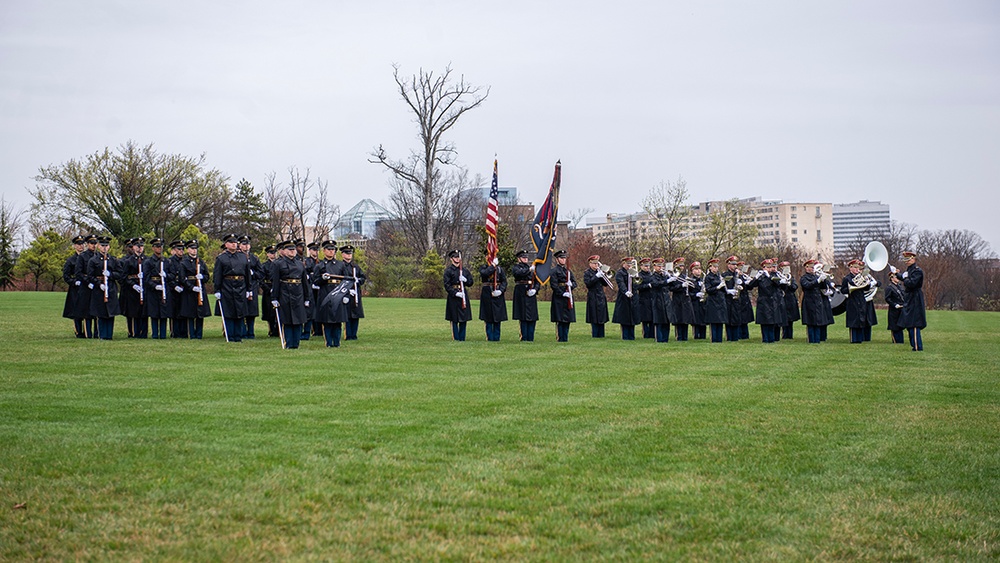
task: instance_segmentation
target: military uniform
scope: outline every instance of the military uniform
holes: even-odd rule
[[[117,259],[107,253],[110,242],[110,237],[100,237],[99,242],[99,252],[92,257],[88,263],[87,274],[88,287],[92,289],[90,307],[90,315],[97,319],[97,329],[98,337],[103,340],[112,340],[114,330],[114,317],[121,314],[118,295],[118,282],[121,278],[121,268]]]
[[[178,278],[178,286],[182,288],[180,295],[180,318],[186,322],[188,338],[193,339],[201,339],[203,335],[204,318],[211,316],[211,310],[207,296],[208,268],[204,261],[199,257],[188,254],[180,261],[180,274]],[[198,241],[191,240],[185,246],[189,249],[198,249]]]
[[[710,271],[705,276],[703,283],[705,296],[704,311],[704,320],[710,328],[711,336],[711,342],[716,343],[723,341],[723,326],[727,324],[729,319],[728,304],[727,284],[720,273]],[[713,259],[709,261],[710,266],[718,263],[718,259]]]
[[[297,257],[293,258],[283,255],[271,264],[271,302],[275,309],[275,314],[282,328],[286,349],[295,349],[299,347],[303,325],[308,320],[307,309],[307,303],[311,296],[309,275],[305,268],[304,261]],[[291,241],[284,241],[278,248],[293,248]]]
[[[586,322],[591,325],[593,338],[601,338],[605,337],[605,324],[610,321],[607,299],[604,289],[610,285],[607,279],[597,267],[599,263],[599,256],[595,255],[590,257],[588,263],[589,267],[584,273],[583,282],[588,291],[587,297]]]
[[[184,242],[176,240],[171,243],[171,255],[168,259],[166,268],[168,276],[173,282],[168,289],[173,292],[171,312],[171,338],[188,338],[188,329],[187,320],[181,316],[182,297],[186,287],[185,277],[183,265],[184,253]]]
[[[653,261],[654,269],[650,283],[653,296],[652,310],[655,339],[660,343],[668,343],[670,338],[671,310],[670,292],[668,288],[668,278],[664,269],[665,259],[659,258]]]
[[[270,245],[264,249],[267,257],[261,266],[262,274],[262,278],[260,282],[261,308],[261,318],[268,323],[268,337],[276,337],[280,336],[278,326],[275,318],[274,309],[271,303],[271,280],[270,275],[276,249],[274,245]]]
[[[472,319],[471,307],[468,306],[468,285],[471,279],[471,273],[464,266],[460,267],[454,264],[453,260],[461,257],[461,253],[456,250],[448,252],[448,258],[453,261],[446,266],[443,275],[443,286],[447,295],[445,319],[451,322],[453,335],[453,339],[457,341],[464,341],[466,333],[466,323]]]
[[[347,319],[345,323],[345,340],[357,340],[360,319],[365,318],[363,305],[362,290],[367,278],[360,265],[353,261],[354,246],[346,245],[340,248],[342,256],[341,267],[342,273],[345,278],[353,280],[354,284],[349,291],[350,299],[347,305]],[[342,255],[348,254],[349,258]]]
[[[85,239],[82,235],[72,239],[75,252],[64,262],[62,277],[67,286],[67,290],[62,317],[73,320],[75,338],[89,338],[88,329],[84,322],[86,315],[81,313],[80,301],[82,297],[82,290],[85,286],[84,281],[79,263],[83,258]]]
[[[817,274],[812,271],[816,261],[810,260],[803,264],[807,271],[800,277],[799,284],[802,290],[801,317],[802,322],[807,328],[808,343],[819,343],[823,341],[823,332],[827,326],[833,324],[833,315],[830,300],[824,293],[833,287],[833,280],[825,273]]]
[[[727,260],[727,269],[719,274],[725,283],[727,313],[728,317],[726,323],[725,329],[727,341],[734,342],[740,340],[740,325],[742,321],[742,314],[740,301],[739,297],[742,292],[742,275],[738,268],[738,256],[730,256]]]
[[[927,327],[924,295],[922,289],[924,278],[923,271],[915,264],[916,254],[908,251],[903,253],[908,262],[907,270],[900,275],[904,289],[904,303],[899,320],[899,325],[907,330],[911,347],[915,351],[923,351],[921,330]],[[913,263],[909,263],[912,259]]]
[[[314,305],[319,286],[312,281],[311,275],[314,268],[318,261],[317,257],[311,255],[315,252],[318,252],[319,244],[318,240],[307,245],[307,255],[303,255],[303,264],[307,275],[310,276],[310,282],[305,288],[306,301],[310,301],[310,306],[306,308],[307,319],[303,326],[301,340],[310,340],[311,335],[321,336],[323,333],[320,324],[314,322],[315,316],[315,309]]]
[[[129,338],[148,338],[148,321],[145,310],[145,293],[143,278],[145,274],[142,270],[142,264],[146,257],[142,253],[145,241],[140,237],[131,240],[129,245],[130,251],[120,262],[123,270],[123,277],[121,291],[121,303],[122,313],[126,318]]]
[[[215,290],[217,316],[222,316],[225,329],[225,335],[228,342],[241,342],[248,301],[252,296],[250,278],[250,270],[249,263],[245,255],[237,251],[238,237],[233,233],[223,239],[227,249],[217,256],[213,270],[213,286]]]
[[[615,273],[616,297],[616,303],[612,318],[613,323],[619,324],[623,340],[635,340],[635,325],[641,322],[639,307],[639,295],[632,283],[636,282],[630,274],[625,263],[631,262],[632,258],[624,258],[622,267]]]
[[[681,342],[688,340],[688,326],[694,323],[694,310],[691,298],[693,283],[678,269],[684,265],[683,257],[674,261],[674,270],[677,274],[668,278],[668,289],[671,295],[672,312],[671,316],[675,330],[675,340]]]
[[[250,275],[249,280],[251,297],[247,301],[246,313],[241,326],[241,336],[245,339],[255,339],[255,320],[260,314],[260,308],[258,301],[260,294],[260,288],[263,278],[263,270],[262,265],[258,257],[250,251],[251,239],[245,235],[239,238],[240,252],[247,259]]]
[[[849,267],[858,269],[857,273],[848,273],[842,280],[839,291],[846,296],[846,306],[845,325],[850,331],[851,343],[864,343],[866,330],[870,341],[871,323],[868,310],[869,303],[865,300],[865,292],[870,289],[868,278],[860,275],[860,268],[863,263],[859,260],[853,260],[849,263]],[[855,285],[855,275],[862,279],[859,285]]]
[[[784,280],[774,272],[770,272],[766,269],[775,266],[773,260],[769,259],[761,262],[761,269],[746,285],[747,290],[757,288],[757,304],[756,323],[760,326],[762,342],[767,343],[773,343],[777,341],[776,333],[780,326],[784,324],[784,295],[780,285],[784,285]]]
[[[647,258],[640,261],[639,282],[633,285],[633,292],[638,293],[639,320],[642,326],[642,334],[643,338],[654,338],[655,334],[653,313],[654,299],[654,294],[652,286],[652,279],[653,275],[649,268],[652,259]]]
[[[145,314],[152,327],[151,339],[167,339],[167,330],[168,320],[172,315],[174,297],[175,292],[170,288],[175,284],[170,272],[168,259],[162,255],[163,240],[157,238],[152,240],[150,244],[154,249],[154,253],[143,261],[143,282],[145,298]],[[155,252],[157,248],[161,249],[160,253]]]
[[[344,324],[348,318],[348,308],[347,303],[351,300],[346,290],[339,290],[345,283],[342,267],[342,263],[332,258],[336,249],[335,241],[325,241],[322,245],[324,255],[332,257],[318,260],[312,271],[310,278],[319,288],[316,293],[315,300],[314,322],[320,325],[328,347],[340,347]],[[347,281],[348,286],[354,282]]]
[[[900,316],[905,302],[904,289],[898,281],[897,275],[893,273],[891,278],[896,278],[895,282],[892,281],[886,286],[884,296],[885,301],[888,306],[887,315],[887,328],[891,334],[892,342],[896,344],[903,344],[903,328],[899,322]]]
[[[482,283],[480,297],[479,319],[485,322],[485,329],[488,341],[499,341],[501,336],[501,323],[508,320],[505,298],[504,294],[507,288],[507,277],[503,269],[499,265],[485,264],[478,269]]]
[[[576,318],[572,295],[572,289],[577,285],[571,273],[565,265],[559,264],[557,259],[557,264],[551,269],[549,282],[552,292],[550,311],[550,321],[557,324],[557,341],[567,343],[570,324],[576,322]],[[558,259],[567,257],[567,253],[563,251],[557,251],[553,256]]]
[[[689,289],[689,294],[691,301],[694,314],[692,324],[693,339],[698,340],[706,339],[705,303],[706,299],[704,276],[700,273],[695,275],[694,270],[702,268],[700,262],[695,261],[689,267],[689,273],[688,278],[692,285]]]
[[[793,339],[793,328],[796,321],[800,320],[799,303],[796,292],[799,286],[793,278],[789,278],[788,284],[782,287],[784,295],[784,308],[786,317],[786,321],[782,328],[781,338],[786,339]],[[783,268],[787,266],[790,267],[790,263],[783,262],[779,265]]]
[[[537,298],[537,290],[534,272],[531,265],[519,261],[512,266],[512,272],[515,282],[513,294],[512,318],[519,321],[520,337],[521,341],[533,341],[536,323],[538,319]],[[528,256],[527,251],[522,250],[517,253],[517,259]]]

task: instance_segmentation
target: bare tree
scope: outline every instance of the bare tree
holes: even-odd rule
[[[577,229],[580,222],[584,220],[586,216],[595,211],[595,209],[587,207],[588,208],[579,208],[567,214],[566,218],[568,221],[570,229]]]
[[[317,178],[316,185],[317,189],[315,197],[315,234],[317,238],[325,239],[330,238],[330,234],[333,226],[339,218],[340,210],[339,206],[332,203],[329,199],[328,181]]]
[[[307,237],[307,220],[312,214],[316,206],[313,191],[316,181],[310,178],[311,170],[307,167],[303,176],[297,167],[292,166],[288,168],[289,178],[289,183],[286,189],[286,200],[293,217],[291,230],[295,237]]]
[[[677,182],[662,181],[651,189],[642,202],[643,209],[649,216],[655,236],[649,249],[655,253],[670,256],[677,256],[689,253],[691,249],[691,239],[686,235],[692,207],[688,204],[690,193],[683,178],[679,176]]]
[[[439,75],[421,70],[411,77],[401,77],[399,65],[394,65],[394,79],[403,100],[414,114],[421,146],[420,151],[412,151],[409,157],[404,159],[391,159],[381,145],[371,153],[369,162],[383,165],[393,176],[391,200],[405,222],[415,223],[405,230],[407,237],[414,246],[415,254],[422,255],[432,248],[442,251],[443,247],[436,247],[437,224],[442,207],[447,207],[441,200],[448,195],[440,193],[446,189],[447,175],[442,167],[455,164],[456,148],[443,137],[465,113],[477,107],[488,97],[489,87],[481,95],[483,89],[467,83],[461,75],[454,81],[450,65]],[[413,228],[422,228],[422,238],[416,238]]]
[[[756,248],[756,238],[760,232],[753,221],[754,215],[746,205],[735,199],[724,202],[721,207],[710,213],[706,226],[701,235],[700,247],[701,255],[715,257],[727,253],[735,254],[749,258],[755,258],[761,253]]]
[[[264,228],[264,234],[277,239],[286,237],[291,238],[294,218],[292,214],[287,211],[287,195],[276,178],[276,174],[272,171],[266,175],[263,190],[263,200],[268,212]]]

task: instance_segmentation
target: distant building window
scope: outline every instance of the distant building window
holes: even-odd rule
[[[792,206],[791,209],[791,211],[796,211],[797,209],[797,207],[796,206]],[[794,218],[794,215],[793,216]]]
[[[794,219],[798,218],[797,217],[797,214],[793,213],[792,215],[791,213],[791,218]],[[793,210],[795,209],[793,206]]]
[[[797,230],[795,229],[794,229],[790,232],[793,234],[797,234]]]
[[[798,242],[798,238],[794,237],[792,238],[792,242]]]

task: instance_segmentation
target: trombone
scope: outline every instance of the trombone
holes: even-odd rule
[[[610,276],[611,272],[610,266],[604,264],[598,261],[598,270],[596,275],[602,279],[606,283],[608,287],[614,290],[615,288]]]

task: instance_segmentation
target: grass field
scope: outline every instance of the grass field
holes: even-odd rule
[[[1000,560],[1000,314],[930,311],[924,354],[891,344],[882,324],[871,344],[849,345],[841,316],[825,345],[808,345],[800,325],[795,340],[764,346],[752,327],[752,341],[736,343],[621,341],[613,324],[605,340],[593,340],[585,323],[574,324],[568,343],[557,345],[551,323],[541,321],[534,343],[518,343],[516,323],[504,323],[502,342],[487,343],[480,321],[469,323],[469,342],[453,343],[440,300],[368,299],[360,339],[333,350],[314,338],[295,351],[282,351],[274,338],[227,345],[218,318],[207,321],[204,341],[126,340],[122,318],[114,342],[74,340],[58,293],[0,293],[0,560],[392,560],[461,559],[556,560],[602,559],[789,560]]]

